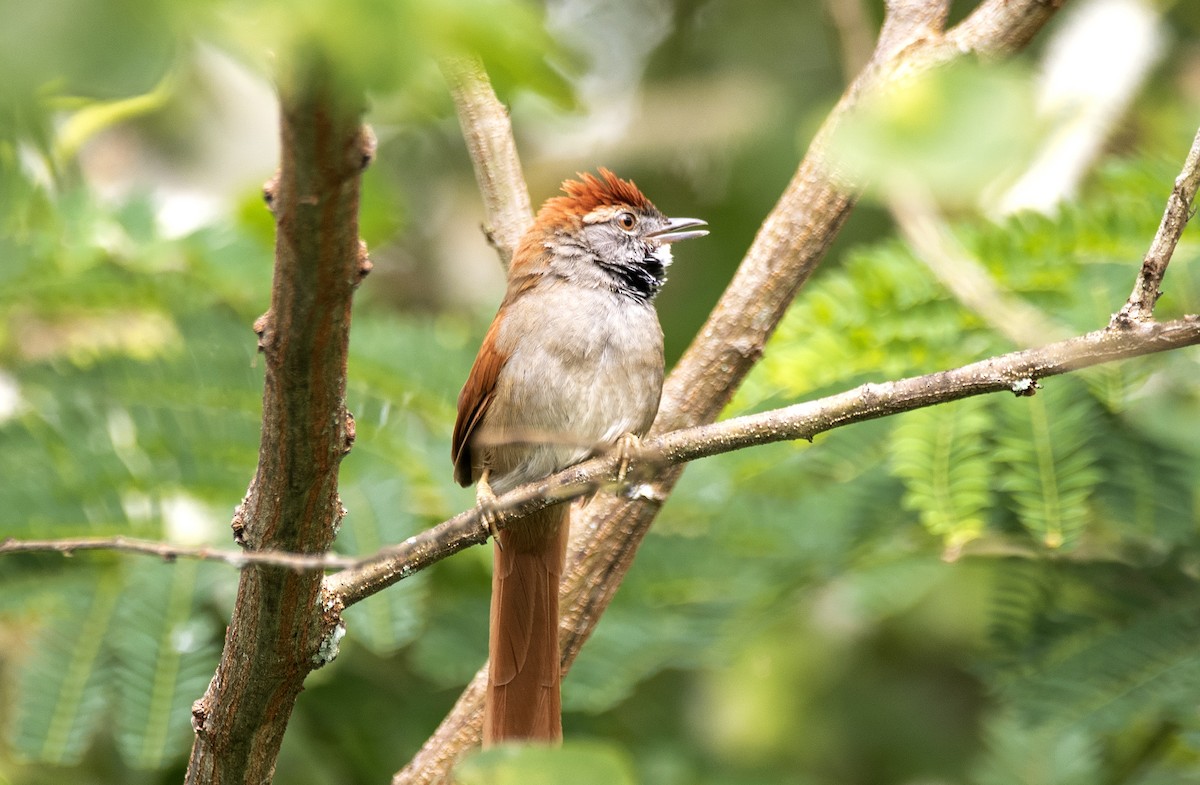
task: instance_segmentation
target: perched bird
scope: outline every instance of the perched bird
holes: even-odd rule
[[[565,468],[625,440],[646,434],[657,412],[663,380],[663,336],[652,301],[664,283],[673,242],[707,235],[699,219],[665,217],[634,185],[601,167],[598,177],[587,173],[563,183],[564,195],[548,199],[519,243],[510,266],[506,292],[459,397],[452,446],[455,479],[464,486],[479,482],[478,497],[485,511],[497,495]],[[496,538],[489,641],[490,661],[484,725],[484,745],[510,740],[557,741],[561,739],[560,654],[558,639],[558,595],[568,533],[569,504],[560,503],[510,523]]]

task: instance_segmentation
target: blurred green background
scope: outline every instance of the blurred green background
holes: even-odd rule
[[[258,191],[278,160],[272,64],[299,46],[322,46],[368,97],[380,154],[365,178],[362,228],[376,267],[356,297],[348,396],[359,436],[341,471],[347,515],[337,549],[356,555],[402,539],[472,505],[472,493],[451,483],[448,449],[456,395],[502,290],[502,273],[480,232],[481,206],[436,58],[479,51],[512,114],[534,201],[551,196],[563,178],[603,164],[636,181],[666,213],[707,218],[713,234],[681,251],[659,305],[672,362],[700,326],[880,22],[882,3],[709,0],[346,2],[2,0],[0,17],[0,537],[134,536],[231,547],[228,521],[255,468],[262,375],[249,325],[268,306],[273,228]],[[755,448],[691,465],[565,685],[567,746],[557,751],[477,756],[461,769],[461,781],[844,785],[1200,783],[1200,390],[1195,349],[1046,380],[1037,397],[990,396],[846,428],[808,443]],[[1066,335],[1100,328],[1125,299],[1200,117],[1200,8],[1191,2],[1075,1],[1014,64],[953,69],[889,97],[848,129],[838,154],[874,182],[728,414],[817,397],[864,382],[934,371],[1014,349],[998,329],[956,301],[896,233],[882,197],[935,199],[952,235],[1006,291],[1035,306]],[[191,741],[188,711],[213,674],[238,575],[229,566],[97,553],[0,558],[0,784],[180,782]],[[275,781],[302,784],[385,782],[416,751],[485,657],[490,551],[467,551],[353,608],[340,658],[310,678],[288,730]],[[1159,317],[1200,312],[1200,242],[1189,229],[1167,276]]]

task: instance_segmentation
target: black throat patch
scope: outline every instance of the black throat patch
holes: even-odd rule
[[[612,264],[600,264],[614,279],[618,292],[643,302],[649,301],[655,297],[666,281],[665,268],[661,261],[648,250],[640,263],[632,265]]]

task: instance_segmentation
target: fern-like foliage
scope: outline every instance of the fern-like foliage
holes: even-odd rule
[[[1200,584],[1171,565],[1150,569],[1136,569],[1120,564],[1085,564],[1036,568],[1040,589],[1005,594],[1006,623],[994,627],[993,641],[1005,655],[997,675],[1001,697],[1028,722],[1049,726],[1080,727],[1092,733],[1111,733],[1150,720],[1190,718],[1200,680]],[[1036,567],[1026,564],[1017,571],[1029,575]]]
[[[1097,782],[1191,782],[1196,753],[1190,737],[1200,680],[1193,561],[1198,539],[1194,514],[1200,501],[1200,443],[1194,363],[1185,356],[1147,358],[1048,380],[1033,398],[989,396],[909,414],[878,428],[856,445],[868,466],[878,444],[886,445],[887,467],[902,486],[903,507],[858,510],[900,523],[907,512],[944,546],[970,539],[963,553],[1020,552],[1024,558],[969,558],[992,579],[985,623],[990,648],[973,666],[993,691],[995,708],[984,714],[984,748],[963,780],[981,785],[1018,782],[1070,785]],[[738,405],[744,408],[841,389],[861,382],[930,372],[1010,349],[986,324],[954,303],[902,244],[891,241],[849,255],[840,268],[823,272],[791,311]],[[1171,181],[1173,167],[1141,162],[1138,167],[1115,165],[1100,175],[1094,198],[1051,217],[1020,215],[998,225],[972,221],[954,227],[959,241],[984,263],[1002,288],[1042,309],[1068,332],[1098,329],[1121,303],[1158,220],[1159,201],[1130,198]],[[864,522],[856,531],[861,546],[843,563],[847,576],[831,582],[843,599],[881,563],[881,552],[921,547],[894,527],[890,540]],[[1193,274],[1172,278],[1173,305],[1162,304],[1164,316],[1195,309],[1200,293]],[[837,432],[803,454],[813,467],[840,442]],[[1194,261],[1200,245],[1185,238],[1172,265]],[[853,493],[807,489],[806,501]],[[919,586],[919,571],[902,584]]]
[[[90,572],[95,580],[64,594],[48,593],[49,613],[22,666],[14,720],[9,729],[13,746],[29,759],[60,765],[77,764],[97,731],[111,726],[125,761],[134,768],[155,769],[185,753],[191,743],[190,704],[202,693],[212,675],[219,655],[217,625],[199,605],[207,601],[216,569],[209,564],[144,564],[141,569],[126,571],[114,564]]]
[[[1052,732],[1042,726],[1028,723],[1010,713],[1002,713],[993,717],[985,730],[985,752],[971,774],[970,785],[1011,785],[1016,782],[1025,785],[1091,785],[1102,780],[1101,747],[1093,737],[1079,729]]]
[[[1200,586],[1189,571],[1172,562],[1147,567],[1115,562],[1006,560],[995,564],[991,640],[994,650],[991,678],[1000,710],[991,724],[992,742],[980,762],[980,782],[991,783],[1004,775],[1022,781],[1016,774],[1039,764],[1044,775],[1055,750],[1074,745],[1091,767],[1120,774],[1140,783],[1194,782],[1196,777],[1194,744],[1180,730],[1195,727],[1195,696],[1200,688]],[[1025,745],[1028,750],[1025,764],[1014,753]],[[1057,782],[1056,778],[1044,776],[1027,781]]]
[[[59,222],[38,247],[24,248],[3,271],[8,283],[0,289],[0,357],[19,403],[0,420],[0,536],[30,537],[120,535],[229,544],[228,517],[253,473],[260,418],[261,374],[249,325],[268,298],[269,248],[226,229],[211,229],[169,244],[156,239],[152,213],[138,204],[115,216],[74,194],[45,217]],[[26,759],[58,765],[78,765],[97,735],[110,735],[123,767],[158,771],[179,761],[191,743],[190,709],[213,675],[236,574],[227,567],[188,563],[157,564],[87,555],[73,561],[8,557],[0,572],[0,594],[7,599],[0,622],[30,644],[12,660],[13,706],[0,712],[11,748]],[[366,319],[356,332],[355,379],[347,398],[359,418],[356,460],[346,461],[340,491],[349,509],[339,547],[350,553],[368,552],[403,539],[468,504],[469,495],[452,485],[445,450],[454,376],[470,365],[464,330],[451,326]],[[384,656],[413,640],[425,613],[426,581],[422,576],[351,610],[347,620],[356,639]],[[99,232],[128,253],[99,250],[85,240]],[[188,516],[175,515],[170,508],[180,498],[196,509]],[[81,588],[78,574],[92,576],[93,584]]]
[[[1007,400],[999,407],[1000,423],[995,457],[1004,467],[1003,488],[1010,496],[1013,508],[1021,524],[1036,538],[1050,548],[1070,547],[1078,540],[1089,518],[1091,498],[1103,478],[1098,466],[1098,447],[1093,441],[1099,416],[1094,402],[1072,390],[1074,386],[1068,381],[1054,389],[1028,399]]]
[[[418,531],[420,527],[417,520],[398,509],[398,502],[411,498],[401,478],[371,474],[348,486],[341,494],[342,501],[352,516],[339,535],[339,548],[351,553],[372,553],[390,544],[401,542]],[[419,630],[427,599],[428,585],[427,576],[417,575],[404,581],[392,590],[371,597],[346,611],[347,624],[354,637],[379,655],[391,654],[413,640]]]
[[[16,681],[17,689],[8,731],[11,744],[23,756],[34,761],[65,765],[78,763],[104,721],[108,710],[113,669],[105,641],[113,624],[120,597],[120,580],[114,569],[91,574],[92,581],[51,599],[48,622],[42,627],[32,649],[26,653]]]
[[[994,468],[986,436],[993,423],[988,403],[977,397],[942,407],[921,410],[906,415],[896,427],[890,440],[893,472],[905,481],[905,507],[917,512],[924,527],[940,538],[953,552],[982,533],[987,514],[993,503],[992,479]]]
[[[211,619],[200,612],[199,604],[205,601],[213,578],[220,574],[215,566],[188,562],[177,564],[148,564],[130,572],[106,641],[113,660],[117,743],[125,760],[136,769],[157,769],[187,752],[192,742],[190,703],[203,693],[219,659],[219,639]]]

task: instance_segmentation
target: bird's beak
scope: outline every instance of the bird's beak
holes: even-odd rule
[[[702,237],[708,234],[708,230],[697,228],[707,226],[705,221],[693,218],[670,218],[664,228],[650,233],[646,236],[662,243],[672,243],[684,240]]]

